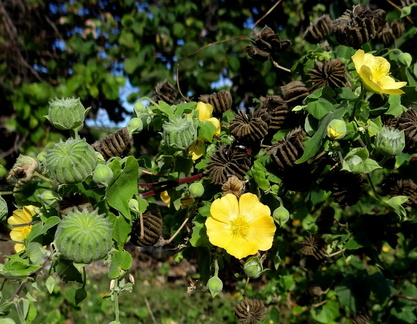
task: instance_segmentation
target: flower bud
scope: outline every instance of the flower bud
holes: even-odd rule
[[[40,198],[44,205],[52,207],[56,205],[61,199],[60,195],[53,191],[49,190],[46,190],[37,196]]]
[[[110,167],[104,164],[98,164],[94,170],[93,177],[93,181],[98,184],[101,184],[107,187],[109,185],[113,178],[113,172]]]
[[[214,276],[210,278],[207,283],[207,286],[213,298],[222,291],[223,287],[223,283],[221,279],[217,276]]]
[[[245,273],[249,278],[254,279],[258,278],[264,271],[263,267],[261,262],[257,256],[253,256],[249,258],[248,258],[245,263],[243,268]]]
[[[56,143],[52,148],[47,151],[45,163],[47,169],[52,179],[53,179],[62,184],[67,184],[81,182],[85,180],[92,172],[95,168],[97,163],[97,157],[93,148],[84,140],[71,138],[64,142]]]
[[[133,109],[136,116],[136,117],[141,118],[148,113],[148,109],[145,106],[142,101],[138,100],[134,105]]]
[[[274,210],[273,215],[272,215],[275,222],[282,227],[289,219],[290,215],[289,211],[284,207],[282,205]]]
[[[201,183],[197,182],[196,183],[192,183],[189,187],[189,191],[192,197],[201,197],[204,193],[204,187]]]
[[[412,62],[412,56],[408,53],[402,53],[398,55],[398,62],[405,67],[410,67]]]
[[[137,213],[139,213],[140,212],[139,203],[137,199],[132,198],[132,199],[129,200],[128,205],[129,209],[134,212]]]
[[[338,140],[343,138],[346,134],[346,125],[345,121],[338,119],[333,119],[328,125],[327,130],[327,134],[330,139],[334,140]]]
[[[61,130],[73,130],[80,129],[84,122],[85,117],[88,112],[90,108],[85,109],[81,102],[79,98],[67,98],[59,99],[55,98],[49,102],[49,109],[48,114],[49,115],[45,116],[54,127]]]
[[[132,134],[141,132],[143,129],[143,121],[139,118],[132,118],[129,122],[127,126],[127,128],[129,135],[133,135]]]
[[[97,209],[90,213],[86,208],[81,211],[75,209],[67,214],[61,221],[55,233],[55,244],[58,251],[62,254],[63,258],[79,263],[90,263],[104,258],[110,250],[113,244],[112,237],[112,224],[104,214],[99,215]]]
[[[179,150],[186,150],[197,138],[197,129],[196,125],[191,118],[185,117],[184,118],[178,117],[180,118],[171,119],[170,117],[169,121],[164,123],[163,128],[163,132],[162,137],[168,147],[173,148]]]
[[[381,131],[377,134],[376,139],[376,149],[381,153],[385,155],[397,155],[402,152],[405,146],[405,138],[404,131],[396,129],[391,128],[383,127]]]

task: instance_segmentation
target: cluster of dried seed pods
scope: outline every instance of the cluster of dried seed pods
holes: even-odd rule
[[[347,171],[336,169],[328,173],[327,173],[320,185],[323,190],[331,191],[331,195],[338,204],[342,206],[350,206],[356,204],[360,198],[362,194],[363,183],[361,174],[353,174]]]
[[[162,234],[162,229],[163,223],[161,218],[152,214],[149,210],[143,214],[143,237],[142,234],[142,230],[140,218],[135,219],[132,226],[131,237],[130,241],[135,245],[143,247],[148,246],[153,246],[158,241]]]
[[[240,110],[235,116],[235,117],[230,123],[229,129],[231,133],[239,142],[249,146],[250,147],[255,144],[259,143],[265,136],[268,132],[268,126],[267,122],[262,119],[262,116],[259,116],[259,112],[263,112],[259,109],[257,113],[252,114],[251,119],[244,111]]]
[[[268,118],[265,120],[267,121],[269,130],[277,131],[283,128],[286,119],[289,113],[288,105],[284,99],[281,96],[276,95],[272,96],[260,97],[260,110],[266,110]]]
[[[405,112],[398,117],[395,122],[395,127],[399,129],[404,131],[406,144],[403,152],[407,153],[412,154],[417,152],[417,110],[410,108]]]
[[[237,319],[240,324],[255,324],[261,321],[265,316],[267,310],[262,301],[257,299],[243,299],[236,305],[235,310],[235,315]]]
[[[303,36],[304,39],[308,42],[314,44],[319,43],[325,39],[328,35],[332,33],[333,28],[332,25],[332,21],[329,15],[325,14],[315,20],[306,30]]]
[[[328,86],[334,89],[344,87],[347,81],[347,73],[345,65],[340,59],[333,59],[331,60],[322,62],[317,60],[315,63],[315,67],[309,71],[308,75],[310,75],[310,81],[314,84],[309,88],[310,92],[314,91],[325,86]]]
[[[396,20],[390,24],[386,23],[384,27],[378,37],[386,47],[393,45],[396,39],[398,39],[404,33],[405,27],[403,22],[398,20]]]
[[[317,260],[321,260],[325,258],[326,256],[326,252],[327,246],[325,242],[320,236],[316,235],[313,235],[299,243],[302,247],[300,249],[300,253],[301,253],[308,256],[312,256]]]
[[[292,81],[287,84],[286,85],[281,87],[281,90],[283,97],[287,104],[289,108],[292,108],[298,105],[302,104],[302,102],[310,93],[308,89],[305,84],[301,81]]]
[[[410,198],[402,205],[407,206],[417,207],[417,184],[413,180],[408,178],[404,179],[396,175],[392,175],[384,179],[380,187],[384,195],[395,196],[400,196],[404,195]]]
[[[177,96],[177,92],[175,87],[167,81],[166,80],[158,84],[155,88],[155,96],[154,98],[156,102],[161,101],[163,101],[170,105],[174,105]]]

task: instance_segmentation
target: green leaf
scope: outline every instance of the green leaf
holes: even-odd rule
[[[120,216],[115,216],[111,213],[110,218],[113,223],[113,227],[112,236],[116,243],[117,249],[122,250],[124,246],[131,231],[131,225],[129,221],[129,220],[124,217]]]
[[[327,324],[335,323],[336,319],[340,316],[339,310],[339,306],[336,301],[332,300],[328,300],[328,302],[322,305],[320,308],[314,309],[312,311],[313,318],[318,322],[320,323]]]
[[[132,218],[131,217],[130,212],[128,205],[129,200],[138,193],[138,188],[137,184],[139,175],[139,170],[138,163],[133,156],[129,156],[121,161],[121,167],[120,172],[116,173],[113,169],[110,162],[108,167],[112,168],[113,174],[118,175],[115,179],[109,186],[106,190],[106,197],[109,205],[119,211],[122,215],[128,219]]]
[[[393,320],[390,316],[391,320],[391,323],[398,323],[405,324],[407,323],[412,324],[416,322],[417,318],[414,312],[415,312],[415,306],[403,306],[401,307],[397,307],[391,308],[390,312],[391,316],[395,318]]]
[[[121,270],[128,270],[131,268],[133,260],[131,254],[126,251],[118,251],[113,254],[109,271],[108,276],[110,278],[114,279],[119,278],[121,274]]]
[[[204,139],[207,141],[212,142],[214,134],[216,130],[216,127],[209,121],[205,121],[203,122],[199,122],[199,126],[198,137],[200,139]]]
[[[261,189],[265,191],[269,188],[270,184],[268,180],[266,175],[267,171],[264,165],[258,160],[256,160],[253,167],[248,174],[251,176],[253,176],[255,181],[259,187]]]
[[[78,289],[75,291],[74,301],[75,299],[75,305],[77,305],[83,301],[87,296],[87,292],[84,287],[82,287]]]
[[[34,265],[38,265],[41,266],[43,262],[43,257],[46,253],[47,252],[46,250],[42,248],[41,244],[40,244],[36,242],[30,242],[27,246],[26,248],[29,255],[29,257],[31,261]]]
[[[306,109],[312,116],[319,120],[329,113],[335,109],[335,105],[326,100],[322,98],[318,98],[318,100],[313,101],[309,103],[308,104]]]
[[[195,224],[192,230],[192,235],[190,241],[191,245],[195,247],[204,246],[210,246],[210,244],[206,231],[205,223],[204,222],[206,218],[205,218],[199,214],[193,222]]]
[[[405,208],[402,205],[410,198],[407,196],[396,196],[391,198],[388,200],[384,200],[384,201],[392,211],[396,213],[400,218],[400,219],[404,219],[407,215]]]
[[[385,114],[394,115],[392,116],[397,117],[407,110],[407,108],[402,105],[401,104],[401,95],[390,95],[388,100],[389,106],[388,112],[387,110],[385,113]]]
[[[345,112],[348,107],[345,105],[328,114],[320,121],[318,131],[310,138],[304,142],[304,148],[305,146],[304,152],[301,158],[296,161],[297,164],[303,163],[315,155],[321,148],[323,140],[327,134],[327,126],[331,120],[341,118]]]
[[[56,281],[54,277],[50,276],[49,275],[45,282],[45,285],[49,293],[52,294],[54,290],[56,283]]]

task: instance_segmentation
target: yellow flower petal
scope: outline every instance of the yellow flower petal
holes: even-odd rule
[[[271,214],[269,207],[259,202],[259,200],[257,196],[251,193],[245,193],[240,197],[239,202],[239,214],[247,219],[248,222],[254,222],[259,218],[265,216],[270,216]]]
[[[228,194],[223,197],[214,201],[211,206],[210,211],[211,216],[218,221],[223,223],[228,224],[234,219],[238,217],[239,213],[239,206],[238,201],[235,195],[231,194]]]
[[[209,240],[212,244],[221,248],[225,248],[230,242],[234,238],[229,234],[231,233],[230,224],[221,222],[213,217],[208,217],[205,223]]]
[[[14,211],[12,216],[8,218],[8,223],[12,225],[18,225],[22,224],[29,223],[32,221],[32,216],[36,214],[35,210],[37,207],[30,205],[28,206],[23,207],[23,209],[18,209]]]
[[[251,224],[251,230],[249,234],[251,241],[255,242],[259,250],[264,251],[268,250],[272,247],[273,239],[276,229],[276,227],[273,218],[270,216],[265,216],[260,218]]]
[[[213,117],[208,119],[206,120],[210,122],[216,127],[215,135],[219,135],[221,131],[220,121],[216,118]]]
[[[204,121],[208,120],[211,116],[213,111],[213,106],[210,104],[204,103],[199,101],[195,110],[198,111],[198,116],[200,121]]]
[[[258,246],[254,242],[241,238],[235,238],[234,240],[230,241],[228,245],[224,249],[231,255],[239,259],[246,257],[246,256],[256,254],[258,250]]]
[[[160,196],[161,200],[169,206],[170,206],[170,200],[171,200],[169,195],[168,192],[169,191],[164,191],[160,193]]]
[[[15,244],[14,247],[15,252],[17,253],[25,249],[26,248],[24,244],[17,243],[19,244]]]
[[[204,141],[202,140],[199,141],[197,140],[189,147],[188,152],[191,156],[192,160],[196,160],[200,158],[203,154],[204,150],[203,151]]]

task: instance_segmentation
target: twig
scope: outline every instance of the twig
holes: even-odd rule
[[[329,258],[341,253],[345,251],[347,249],[342,249],[342,250],[335,252],[331,254],[328,254],[325,256]]]
[[[282,0],[278,0],[268,11],[267,13],[255,22],[254,27],[262,21],[265,17],[269,15]]]
[[[154,324],[157,324],[156,320],[154,316],[148,300],[146,296],[144,298],[146,306],[147,309],[151,317]]]
[[[385,0],[395,8],[401,12],[403,10],[400,7],[389,0]],[[409,22],[413,24],[414,24],[414,23],[411,17],[409,16],[406,17]]]
[[[180,87],[179,80],[179,62],[176,67],[176,82],[178,91],[181,96],[185,101],[190,102],[189,98],[185,97],[182,92]]]
[[[284,71],[291,73],[291,70],[281,66],[276,62],[272,59],[271,60],[271,61],[275,67]]]
[[[417,302],[417,298],[412,297],[403,295],[401,294],[393,294],[394,297],[400,298],[412,301]]]
[[[173,240],[180,232],[192,216],[193,213],[195,209],[195,207],[192,212],[189,213],[187,217],[178,229],[169,240],[165,241],[164,240],[164,245],[166,245],[170,244]]]
[[[23,143],[25,142],[27,135],[26,133],[19,141],[19,135],[16,136],[15,142],[13,146],[14,147],[12,147],[6,151],[4,153],[0,154],[0,159],[5,157],[11,154],[15,151],[19,151],[18,150]]]

